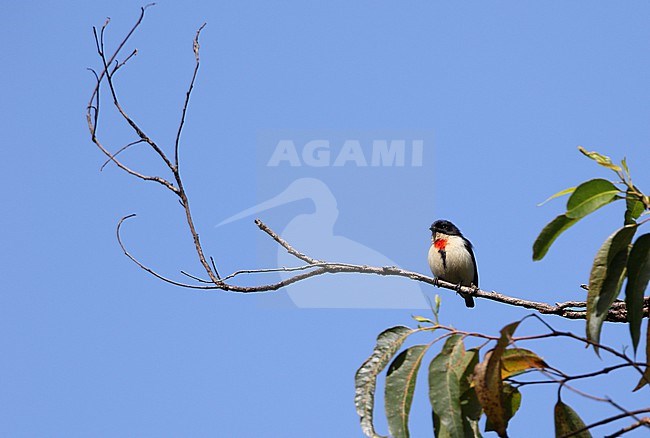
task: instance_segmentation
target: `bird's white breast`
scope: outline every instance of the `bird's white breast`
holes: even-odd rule
[[[446,238],[447,242],[444,249],[445,253],[445,259],[444,263],[439,250],[434,246],[433,241],[429,250],[428,257],[428,261],[431,271],[435,276],[452,283],[468,286],[472,283],[474,275],[474,265],[471,255],[465,246],[464,240],[458,236],[442,236],[438,234],[437,238]]]

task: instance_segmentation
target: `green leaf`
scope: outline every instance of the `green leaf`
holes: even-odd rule
[[[570,219],[565,214],[558,216],[552,221],[546,225],[537,238],[533,245],[533,261],[539,261],[544,257],[552,244],[557,238],[563,232],[575,223],[578,219]]]
[[[506,416],[509,420],[513,417],[520,407],[521,401],[522,396],[518,389],[508,384],[504,385],[503,400],[504,408],[506,412]]]
[[[588,157],[594,160],[599,164],[603,166],[611,169],[615,171],[620,171],[621,168],[613,163],[610,157],[600,154],[594,151],[589,152],[585,150],[582,146],[578,146],[579,151]]]
[[[460,374],[460,395],[461,419],[463,424],[463,433],[465,438],[481,438],[479,426],[479,421],[482,414],[482,409],[474,388],[470,386],[472,373],[479,360],[479,354],[477,349],[469,349],[461,362],[454,369],[457,375],[464,367],[465,371]],[[445,427],[441,425],[440,418],[434,410],[433,415],[435,436],[438,438],[447,438],[450,436]]]
[[[636,391],[640,389],[646,385],[650,385],[650,319],[646,324],[646,365],[644,373],[639,381],[637,385],[632,391]]]
[[[577,187],[571,187],[556,193],[537,205],[537,206],[541,206],[545,204],[551,200],[574,192],[576,188]]]
[[[650,280],[650,232],[637,238],[630,252],[627,262],[627,283],[625,293],[626,305],[630,331],[635,353],[640,339],[641,323],[643,316],[644,294]]]
[[[637,225],[627,225],[609,236],[598,251],[591,269],[587,302],[587,339],[599,343],[601,328],[610,307],[619,294],[625,274],[630,242],[636,230]],[[598,355],[598,346],[593,347]]]
[[[465,391],[461,397],[461,413],[463,420],[464,437],[480,438],[482,436],[479,427],[479,422],[482,412],[482,408],[474,388],[471,388]],[[477,357],[476,355],[477,361],[478,364],[478,354]]]
[[[509,421],[514,415],[519,408],[521,404],[521,394],[518,389],[508,384],[504,384],[501,396],[502,404],[504,408],[504,412],[506,420]],[[485,431],[497,431],[494,427],[489,418],[486,422]]]
[[[475,367],[479,361],[479,353],[477,349],[469,349],[466,353],[461,364],[457,368],[457,370],[465,369],[460,375],[460,389],[462,394],[460,399],[461,409],[461,415],[463,423],[464,436],[468,438],[470,437],[481,438],[479,426],[479,421],[482,414],[482,408],[475,391],[471,384],[471,378]]]
[[[625,223],[626,225],[635,223],[636,219],[638,219],[645,209],[644,203],[640,200],[638,196],[628,189],[626,192],[626,200]]]
[[[501,378],[504,379],[521,373],[530,369],[543,369],[548,367],[544,360],[540,358],[537,354],[529,350],[521,348],[513,348],[505,350],[502,356],[502,367]]]
[[[555,428],[555,434],[556,438],[563,437],[571,433],[579,430],[585,427],[586,425],[574,410],[559,399],[554,408]],[[586,430],[573,436],[577,438],[591,438],[592,436],[588,430]]]
[[[436,421],[435,415],[438,417],[438,427],[436,431],[436,437],[447,436],[453,438],[463,438],[464,434],[460,400],[461,396],[461,378],[472,358],[465,351],[461,335],[455,335],[449,336],[441,351],[431,362],[429,366],[429,397],[434,414],[434,429]]]
[[[385,391],[385,409],[390,433],[393,438],[409,438],[408,422],[417,376],[422,359],[428,348],[428,345],[416,345],[401,352],[390,365],[387,372]]]
[[[355,375],[355,406],[360,419],[362,431],[366,436],[374,438],[379,436],[374,429],[373,420],[374,397],[376,386],[376,379],[380,372],[384,369],[391,359],[399,349],[407,337],[416,331],[412,329],[404,326],[396,326],[384,331],[378,336],[376,345],[372,354],[361,366],[357,371]]]
[[[579,185],[567,201],[567,209],[566,216],[573,219],[579,219],[586,216],[596,210],[616,199],[616,195],[621,191],[611,182],[604,179],[593,179]]]

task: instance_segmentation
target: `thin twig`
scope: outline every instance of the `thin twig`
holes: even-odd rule
[[[103,164],[100,168],[100,173],[104,169],[106,165],[113,161],[116,156],[125,150],[132,146],[143,142],[143,140],[141,139],[136,141],[129,143],[118,150],[118,151],[111,155],[111,157],[103,163]]]
[[[199,47],[199,37],[202,30],[206,25],[204,22],[197,31],[193,43],[193,50],[195,57],[195,66],[188,90],[187,89],[185,100],[182,111],[182,114],[177,133],[175,143],[174,165],[178,170],[179,162],[179,147],[182,130],[185,122],[186,114],[190,98],[200,65]]]
[[[616,432],[612,434],[604,436],[607,438],[613,438],[621,436],[626,433],[636,429],[637,428],[642,426],[646,426],[646,427],[650,426],[650,417],[643,417],[638,421],[632,424],[622,428]]]
[[[623,363],[603,368],[599,370],[587,373],[575,375],[564,375],[559,381],[561,383],[570,381],[594,377],[607,374],[613,371],[623,368],[634,366],[644,366],[647,364],[636,362],[631,363]],[[523,386],[554,383],[558,383],[559,380],[548,380],[526,381],[521,381],[509,378],[508,381],[517,385],[518,386]]]
[[[131,58],[138,54],[138,51],[136,47],[122,62],[115,61],[115,66],[111,73],[112,76],[114,76],[116,72],[128,62]]]
[[[148,143],[151,147],[160,157],[170,170],[174,171],[174,167],[166,155],[162,150],[124,110],[118,99],[116,90],[112,78],[112,74],[109,70],[112,61],[107,61],[105,54],[103,37],[105,28],[108,23],[108,20],[103,27],[100,35],[100,39],[98,43],[98,52],[103,63],[106,78],[109,89],[113,98],[113,104],[120,114],[142,140]],[[117,54],[117,52],[110,58],[114,59]]]

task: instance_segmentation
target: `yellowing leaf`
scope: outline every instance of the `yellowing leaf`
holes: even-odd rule
[[[473,379],[474,387],[480,403],[490,423],[492,429],[501,437],[507,436],[506,430],[509,419],[508,412],[504,404],[503,395],[503,383],[501,378],[502,362],[502,356],[520,322],[515,322],[506,326],[500,331],[501,335],[496,346],[492,351],[487,353],[483,361],[475,366]]]
[[[572,193],[575,191],[576,187],[572,187],[565,189],[554,194],[542,202],[538,204],[537,205],[537,206],[541,206],[545,204],[551,200],[564,195]]]
[[[611,169],[615,171],[621,171],[621,168],[613,163],[610,157],[601,154],[594,151],[589,152],[581,146],[578,146],[579,151],[584,155],[594,160],[599,164],[603,166]]]
[[[518,389],[508,384],[503,384],[503,390],[501,396],[502,404],[504,408],[504,413],[506,421],[510,420],[514,415],[519,408],[521,403],[521,394]],[[494,427],[489,418],[488,418],[486,422],[485,431],[497,431]]]
[[[501,378],[504,379],[511,376],[519,374],[530,369],[543,369],[549,367],[540,357],[530,350],[519,348],[513,348],[511,349],[506,349],[502,356],[502,363]]]
[[[506,431],[507,425],[505,417],[505,411],[503,406],[501,397],[503,385],[500,374],[488,373],[488,365],[494,351],[487,353],[483,361],[477,364],[474,369],[473,380],[474,388],[479,401],[485,413],[491,424],[493,430],[497,432],[501,437],[506,436]]]

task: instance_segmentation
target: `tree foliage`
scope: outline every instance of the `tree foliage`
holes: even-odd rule
[[[387,330],[383,333],[399,330],[402,335],[389,346],[380,334],[374,355],[357,371],[357,410],[362,413],[363,432],[370,437],[378,437],[373,425],[373,412],[375,379],[392,358],[386,378],[385,409],[391,437],[409,437],[408,420],[417,373],[425,355],[432,345],[444,340],[444,345],[429,363],[429,399],[432,411],[434,436],[448,438],[480,437],[479,419],[485,415],[485,431],[495,431],[499,437],[508,437],[508,424],[523,402],[519,388],[531,382],[514,379],[520,375],[540,374],[546,379],[540,383],[558,384],[558,398],[554,410],[556,437],[591,437],[590,429],[624,417],[634,418],[640,412],[650,412],[650,407],[616,416],[591,425],[586,425],[575,410],[561,400],[561,391],[570,381],[609,373],[614,369],[632,368],[639,374],[639,381],[633,392],[650,383],[650,328],[646,342],[646,362],[639,364],[622,352],[600,343],[600,334],[610,309],[623,290],[623,283],[627,280],[624,295],[632,344],[635,352],[639,344],[642,320],[647,311],[645,293],[650,277],[650,233],[634,238],[640,227],[650,219],[638,220],[650,212],[650,199],[634,185],[625,159],[617,166],[609,157],[580,148],[580,152],[615,173],[619,180],[593,179],[555,194],[547,200],[569,195],[565,211],[543,228],[533,245],[533,260],[541,260],[559,236],[582,218],[613,202],[626,201],[622,226],[608,237],[595,255],[589,279],[586,318],[586,337],[557,331],[536,315],[530,315],[541,322],[548,331],[533,336],[515,337],[516,329],[528,318],[505,325],[497,336],[465,332],[439,324],[439,299],[433,311],[434,318],[414,317],[421,325],[409,330],[402,326]],[[569,375],[549,365],[531,349],[519,346],[550,337],[563,337],[592,348],[598,356],[603,349],[621,361],[618,365],[582,375]],[[440,335],[428,344],[411,346],[399,352],[407,337],[422,332]],[[392,351],[394,356],[389,359],[383,354],[381,362],[375,361],[376,367],[368,366],[377,351]],[[480,346],[467,349],[464,343],[469,340],[484,341]],[[361,379],[360,374],[373,379]],[[638,427],[636,423],[626,429]],[[647,423],[647,418],[637,424]]]

